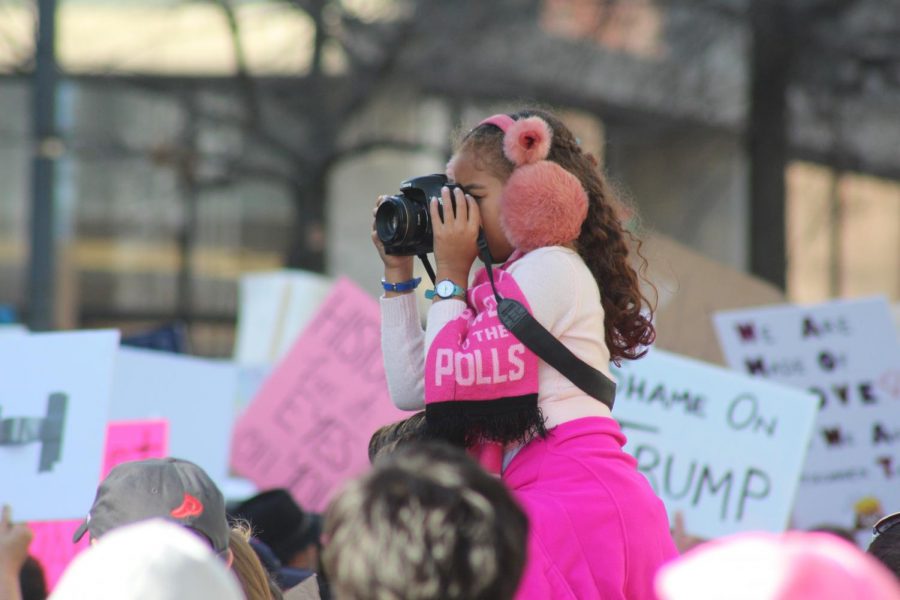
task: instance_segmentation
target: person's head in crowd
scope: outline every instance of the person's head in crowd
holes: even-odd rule
[[[153,519],[120,527],[104,536],[74,560],[64,573],[52,595],[50,600],[175,600],[209,598],[219,600],[244,600],[240,586],[234,576],[203,541],[183,527],[160,519]]]
[[[229,546],[234,557],[232,568],[240,583],[247,600],[277,600],[282,597],[279,589],[272,581],[268,573],[250,544],[251,534],[250,528],[246,523],[238,522],[232,525],[229,537]],[[273,596],[272,589],[277,590],[277,599]]]
[[[657,575],[655,584],[658,600],[719,600],[725,598],[733,600],[900,600],[900,588],[890,573],[879,563],[852,544],[829,533],[791,531],[783,534],[765,533],[744,533],[714,540],[697,547],[661,568]]]
[[[883,564],[900,580],[900,511],[881,518],[873,528],[874,538],[868,547],[868,552]]]
[[[827,533],[834,535],[851,543],[856,544],[856,539],[852,530],[837,525],[823,524],[810,529],[809,531]]]
[[[407,444],[379,458],[369,473],[349,483],[331,505],[326,515],[324,565],[337,598],[349,600],[387,599],[426,600],[434,599],[499,600],[513,598],[524,568],[528,525],[527,519],[502,482],[485,471],[461,450],[438,442]]]
[[[39,562],[33,557],[29,556],[26,559],[21,569],[19,578],[22,600],[46,600],[48,593],[46,580],[43,568]]]
[[[379,456],[393,452],[398,447],[410,443],[423,441],[427,440],[425,412],[421,411],[401,421],[383,426],[377,430],[370,439],[368,447],[369,462],[374,462]]]
[[[148,519],[164,519],[181,525],[207,542],[226,562],[230,563],[229,530],[222,493],[204,470],[190,461],[174,458],[163,458],[128,462],[114,467],[100,485],[87,518],[75,533],[73,541],[78,542],[88,531],[92,540],[97,540],[116,528]]]
[[[273,551],[283,566],[314,571],[318,569],[322,519],[320,515],[304,511],[295,501],[286,489],[273,489],[261,493],[236,506],[230,516],[235,519],[240,519],[248,522],[252,528],[254,535]]]

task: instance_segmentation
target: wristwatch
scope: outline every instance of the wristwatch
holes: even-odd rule
[[[436,296],[442,299],[448,299],[456,297],[461,299],[465,299],[466,290],[459,286],[449,279],[445,279],[438,282],[433,290],[427,290],[424,296],[428,299],[432,299]]]

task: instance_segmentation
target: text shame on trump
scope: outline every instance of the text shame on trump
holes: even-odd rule
[[[681,510],[686,514],[691,533],[705,537],[715,537],[744,530],[758,529],[780,531],[787,525],[803,459],[817,409],[815,396],[752,379],[720,368],[654,349],[645,359],[627,363],[615,372],[618,379],[617,401],[614,412],[628,438],[625,449],[636,458],[637,465],[670,511]]]

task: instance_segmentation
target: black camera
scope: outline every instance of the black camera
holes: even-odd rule
[[[375,215],[375,228],[387,254],[392,255],[409,256],[426,254],[433,251],[433,233],[429,207],[431,197],[441,197],[441,188],[445,186],[451,189],[451,202],[455,213],[456,203],[453,191],[461,186],[450,184],[444,174],[434,174],[411,178],[400,184],[400,194],[387,197],[379,206]],[[437,210],[443,220],[443,209],[440,203]]]

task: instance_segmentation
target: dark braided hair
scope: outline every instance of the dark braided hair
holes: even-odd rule
[[[614,196],[593,158],[582,150],[571,131],[557,117],[544,110],[528,109],[510,115],[516,120],[532,116],[540,117],[548,123],[553,132],[552,144],[547,159],[555,162],[577,177],[588,194],[589,202],[588,214],[575,245],[578,252],[590,270],[601,290],[601,299],[605,314],[605,339],[612,361],[619,365],[622,359],[637,359],[644,355],[655,339],[655,331],[652,321],[653,307],[640,288],[638,274],[628,261],[629,248],[626,236],[635,241],[637,252],[645,268],[647,262],[640,253],[641,242],[623,227],[614,210]],[[493,125],[480,125],[464,135],[459,145],[459,151],[471,151],[477,167],[488,169],[504,182],[511,174],[515,166],[503,154],[503,132]]]

